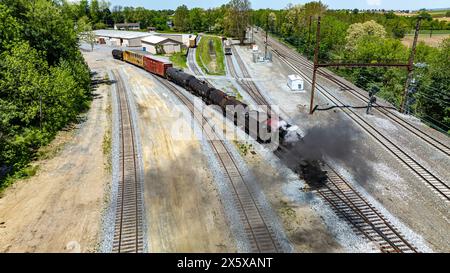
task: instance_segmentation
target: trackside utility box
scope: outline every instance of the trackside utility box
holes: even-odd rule
[[[289,88],[293,91],[303,91],[304,89],[304,82],[302,78],[298,75],[289,75],[288,78],[288,84]]]

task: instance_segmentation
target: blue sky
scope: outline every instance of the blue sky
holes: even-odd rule
[[[406,9],[415,10],[423,8],[431,9],[436,8],[450,8],[450,0],[321,0],[333,9],[351,9],[355,8],[362,9]],[[142,6],[151,9],[173,9],[182,4],[186,4],[189,8],[196,7],[202,7],[204,8],[215,7],[228,2],[228,0],[109,0],[114,7],[114,5],[129,6]],[[250,0],[253,8],[271,8],[280,9],[285,7],[289,3],[297,4],[309,2],[310,1],[288,0]]]

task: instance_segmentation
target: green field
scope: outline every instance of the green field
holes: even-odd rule
[[[213,75],[225,75],[224,53],[222,47],[222,42],[220,38],[215,36],[203,36],[199,43],[197,47],[196,54],[196,58],[197,62],[203,71],[208,74]],[[209,48],[209,41],[212,40],[214,44],[215,57],[210,55]]]
[[[450,30],[433,30],[432,32],[433,36],[435,34],[449,34],[450,36]],[[430,34],[430,30],[420,30],[419,33],[422,34]],[[412,33],[405,34],[408,35],[414,35],[413,31]]]
[[[436,18],[437,17],[445,17],[446,13],[450,10],[438,10],[434,11],[426,11],[434,17]]]

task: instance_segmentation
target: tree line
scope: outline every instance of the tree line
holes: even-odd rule
[[[146,30],[151,27],[159,31],[166,31],[189,32],[195,33],[204,32],[216,34],[223,34],[236,37],[242,40],[245,35],[245,30],[249,23],[251,5],[248,0],[232,0],[228,3],[216,8],[205,9],[201,8],[196,8],[188,9],[186,5],[181,5],[175,10],[151,10],[141,7],[135,7],[111,6],[107,1],[90,0],[92,1],[83,0],[76,2],[71,2],[64,0],[62,6],[66,14],[85,31],[96,29],[111,28],[114,24],[121,23],[140,23],[141,30]]]
[[[78,48],[78,38],[74,23],[64,11],[62,5],[49,0],[0,0],[0,189],[10,177],[25,174],[27,164],[34,158],[39,147],[50,142],[58,131],[77,118],[77,115],[88,107],[91,98],[90,73]]]
[[[142,29],[146,29],[149,27],[154,27],[159,30],[168,30],[170,26],[166,25],[169,18],[174,12],[173,10],[149,10],[142,7],[133,7],[113,6],[111,9],[111,4],[107,1],[103,0],[97,1],[99,0],[81,0],[78,2],[63,0],[61,5],[63,8],[65,13],[69,14],[70,18],[75,22],[83,18],[83,19],[91,24],[93,29],[102,29],[110,27],[117,23],[140,23]]]

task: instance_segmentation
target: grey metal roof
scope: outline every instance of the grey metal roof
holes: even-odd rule
[[[156,45],[161,43],[167,41],[173,44],[182,44],[181,42],[177,41],[174,40],[170,38],[153,35],[154,36],[149,36],[141,39],[142,42],[147,43],[152,45]]]
[[[123,26],[140,26],[140,23],[118,23],[116,24],[114,25],[118,27]]]
[[[115,38],[130,39],[142,38],[145,37],[152,36],[153,34],[145,32],[130,31],[110,30],[95,30],[94,32],[96,36],[105,37]]]

